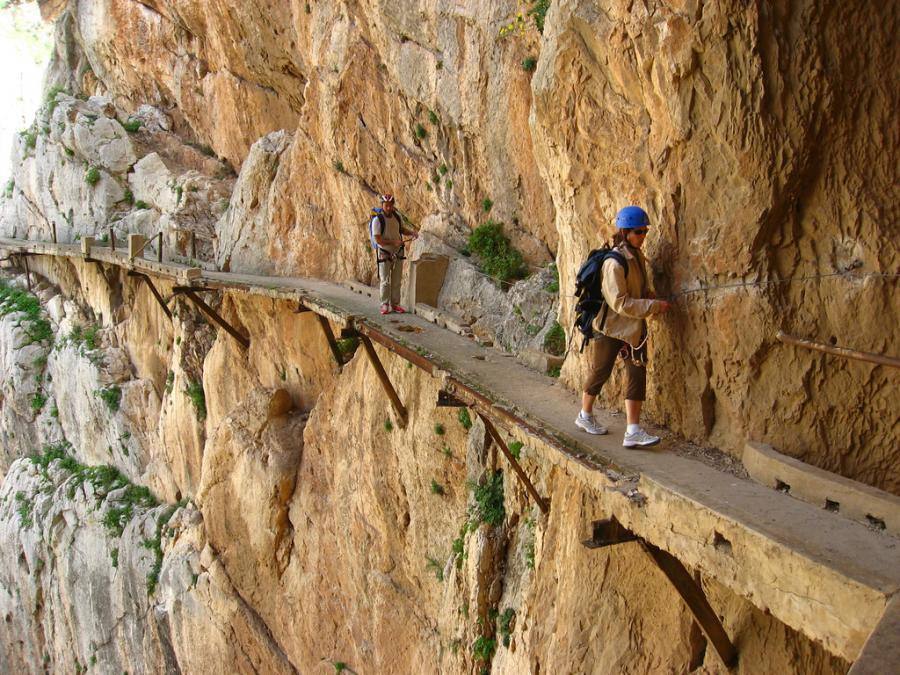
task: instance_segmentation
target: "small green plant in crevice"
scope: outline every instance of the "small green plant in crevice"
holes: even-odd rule
[[[62,340],[62,345],[72,344],[78,347],[79,351],[82,355],[95,350],[100,346],[99,333],[100,328],[97,324],[92,324],[87,326],[75,325],[67,336]]]
[[[47,106],[48,116],[52,116],[53,113],[58,104],[57,96],[61,93],[66,93],[65,89],[59,85],[55,85],[48,90],[45,97],[45,102]]]
[[[101,178],[100,170],[96,166],[92,166],[85,172],[84,179],[88,185],[93,186],[97,184]]]
[[[338,172],[342,174],[346,174],[347,173],[342,161],[336,159],[333,163],[333,168]]]
[[[544,28],[546,15],[550,7],[552,0],[536,0],[531,3],[527,13],[527,15],[533,19],[536,28],[542,35]]]
[[[470,528],[484,522],[492,526],[498,526],[502,524],[505,518],[504,494],[503,485],[503,472],[499,470],[481,483],[470,482],[469,486],[473,491],[474,502],[470,512]]]
[[[428,118],[431,124],[436,126],[440,124],[440,120],[437,114],[433,110],[428,112]]]
[[[452,458],[452,452],[450,447],[445,445],[442,451],[444,455],[448,458]]]
[[[332,665],[336,673],[341,673],[349,668],[346,663],[341,661],[333,661]],[[309,7],[309,5],[306,6]]]
[[[533,72],[536,70],[537,60],[534,56],[527,56],[521,63],[522,69],[527,72]]]
[[[486,214],[490,211],[493,205],[493,201],[489,198],[484,198],[482,201],[482,209]]]
[[[550,293],[559,293],[559,276],[558,269],[556,263],[551,263],[548,268],[553,276],[552,280],[549,282],[545,288],[546,291]]]
[[[68,147],[64,147],[64,152],[68,158],[69,156],[70,158],[75,156],[75,151],[72,149]]]
[[[111,563],[113,568],[118,568],[119,548],[113,548],[110,552]]]
[[[131,189],[126,189],[122,200],[126,203],[133,206],[135,202],[134,195]],[[103,236],[108,236],[107,234]]]
[[[19,517],[21,527],[28,528],[32,526],[33,522],[33,504],[32,502],[23,491],[17,491],[15,495],[16,507],[16,511]]]
[[[442,497],[445,493],[445,488],[434,479],[432,478],[430,488],[431,493]]]
[[[457,538],[452,541],[451,548],[451,552],[457,569],[461,568],[462,564],[466,557],[465,546],[465,537],[469,527],[468,521],[464,521],[461,527]]]
[[[543,342],[544,351],[556,356],[561,356],[565,353],[566,343],[566,338],[565,333],[562,327],[558,322],[554,322],[551,328],[545,335]]]
[[[337,348],[340,354],[347,360],[355,353],[359,345],[359,337],[349,337],[347,338],[343,338],[336,340]]]
[[[434,573],[435,577],[438,581],[444,581],[444,576],[443,567],[439,564],[437,560],[431,557],[428,557],[427,560],[426,568]]]
[[[469,412],[468,408],[461,408],[458,412],[458,420],[465,430],[470,430],[473,424]]]
[[[167,394],[171,394],[173,389],[174,381],[174,371],[169,371],[166,378],[165,385],[165,391]]]
[[[180,502],[177,504],[170,506],[161,513],[157,519],[155,533],[153,539],[146,539],[142,542],[144,547],[154,553],[154,561],[150,570],[147,574],[147,581],[146,586],[148,596],[152,595],[156,588],[158,583],[163,560],[162,543],[163,531],[174,514],[184,503]]]
[[[112,386],[99,389],[94,392],[106,405],[110,412],[116,413],[120,408],[122,393],[121,388],[116,385],[112,385]]]
[[[553,378],[559,378],[561,371],[561,365],[556,365],[548,368],[547,375]]]
[[[36,131],[34,127],[31,127],[18,133],[23,140],[25,145],[26,151],[35,149],[36,145],[37,135]]]
[[[32,344],[45,342],[52,343],[53,339],[52,327],[49,321],[43,317],[40,302],[36,296],[24,290],[10,286],[5,280],[0,279],[0,318],[15,313],[21,313],[25,315],[18,320],[17,326],[24,328],[25,339],[16,349],[22,348]]]
[[[7,198],[11,198],[15,187],[15,183],[14,179],[9,179],[6,185],[4,192],[4,196]]]
[[[428,134],[427,130],[425,128],[422,124],[416,124],[414,131],[415,137],[420,140],[424,139]]]
[[[141,120],[134,118],[130,118],[121,124],[127,133],[135,133],[139,131],[142,125]]]
[[[142,200],[137,200],[134,204],[134,208],[140,210],[149,209],[150,207],[148,203]]]
[[[510,647],[511,633],[515,617],[515,610],[512,608],[507,608],[498,618],[498,628],[501,638],[502,645],[505,647]]]
[[[198,382],[190,382],[184,391],[185,395],[190,399],[194,407],[197,419],[202,422],[206,419],[207,413],[205,398],[205,394],[203,388],[202,383]]]
[[[389,418],[384,421],[384,429],[387,433],[392,431],[394,427],[392,422]]]
[[[434,433],[439,436],[443,436],[446,432],[444,425],[440,423],[436,423],[434,426]]]
[[[446,164],[441,164],[438,168],[438,175],[442,177],[447,174],[448,170],[449,170]]]
[[[524,551],[525,562],[528,569],[533,570],[535,567],[535,532],[534,534],[535,521],[531,516],[525,519],[524,523],[526,534],[523,547]]]
[[[30,400],[30,405],[31,409],[35,412],[39,412],[44,406],[48,398],[42,390],[37,390],[32,396]]]
[[[472,643],[472,655],[475,660],[486,664],[490,662],[493,655],[496,649],[496,640],[485,636],[480,636]]]
[[[523,444],[521,441],[511,441],[508,446],[510,453],[516,460],[520,459],[521,451]]]
[[[469,236],[466,248],[478,257],[484,270],[488,275],[505,282],[524,277],[526,270],[524,260],[521,253],[513,247],[503,232],[503,223],[488,220],[487,222],[475,228]]]

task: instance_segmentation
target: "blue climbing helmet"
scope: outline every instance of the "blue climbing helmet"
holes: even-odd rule
[[[649,218],[646,212],[641,208],[637,206],[626,206],[619,211],[616,217],[616,227],[619,229],[631,229],[649,226]]]

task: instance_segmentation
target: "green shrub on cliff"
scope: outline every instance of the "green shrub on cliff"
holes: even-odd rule
[[[526,271],[524,260],[520,252],[514,248],[503,232],[503,223],[489,220],[487,222],[474,229],[468,239],[467,249],[478,256],[484,270],[488,275],[505,282],[523,277]]]
[[[202,384],[198,382],[190,382],[184,392],[193,404],[198,421],[205,421],[207,414],[205,399],[205,395]]]

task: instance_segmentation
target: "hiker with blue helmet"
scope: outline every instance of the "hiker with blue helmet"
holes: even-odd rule
[[[381,208],[373,209],[369,227],[371,243],[375,251],[380,284],[380,313],[384,315],[393,312],[404,314],[405,310],[400,304],[402,276],[402,262],[405,258],[404,252],[405,236],[415,240],[417,234],[405,229],[401,217],[395,209],[393,194],[383,194],[381,198]]]
[[[592,370],[583,391],[582,408],[575,422],[578,427],[591,434],[605,434],[608,430],[598,423],[593,414],[593,406],[597,396],[608,379],[618,355],[624,358],[627,379],[625,404],[627,421],[627,427],[623,442],[625,448],[656,446],[660,439],[646,432],[640,425],[640,414],[646,391],[646,349],[647,333],[646,318],[653,314],[666,313],[670,308],[670,302],[656,299],[649,287],[646,258],[641,251],[649,228],[649,218],[644,210],[636,206],[628,206],[621,209],[616,218],[616,230],[612,247],[591,252],[601,256],[600,273],[594,283],[599,279],[602,296],[594,304],[601,308],[591,318],[587,334],[590,341]]]

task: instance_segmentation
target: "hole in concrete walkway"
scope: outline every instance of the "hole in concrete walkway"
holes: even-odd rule
[[[836,513],[840,511],[840,506],[839,502],[831,500],[826,498],[825,503],[825,510]]]
[[[778,491],[786,494],[790,493],[791,486],[788,484],[776,478],[776,482],[775,489]]]
[[[730,541],[720,533],[715,530],[713,544],[714,548],[727,554],[732,554],[732,545]]]
[[[884,520],[871,515],[872,514],[866,514],[866,520],[869,526],[877,530],[886,530],[886,525]]]

